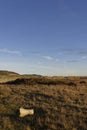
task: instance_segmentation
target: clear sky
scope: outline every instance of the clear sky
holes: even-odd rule
[[[34,74],[53,75],[59,75],[63,76],[68,75],[68,76],[73,75],[86,75],[87,77],[87,0],[33,0],[0,0],[0,69],[3,70],[9,70],[14,71],[20,73]]]

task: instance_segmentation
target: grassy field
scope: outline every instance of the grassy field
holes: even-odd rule
[[[0,130],[87,130],[87,77],[49,77],[45,76],[27,75],[20,75],[16,73],[4,71],[0,71]],[[32,116],[27,116],[23,118],[19,118],[19,113],[18,111],[20,107],[28,108],[32,108],[35,110],[35,114]]]

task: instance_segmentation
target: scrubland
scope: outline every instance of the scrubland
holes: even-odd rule
[[[87,130],[87,77],[50,77],[44,76],[30,75],[21,75],[14,73],[10,72],[6,72],[0,71],[0,130]],[[23,118],[19,118],[19,109],[20,107],[29,108],[33,108],[35,112],[36,113],[32,116],[27,116]]]

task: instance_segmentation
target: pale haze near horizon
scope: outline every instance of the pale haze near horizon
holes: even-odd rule
[[[38,74],[45,75],[70,76],[87,76],[87,5],[87,1],[77,0],[69,1],[71,0],[16,0],[2,0],[4,1],[0,1],[0,70],[8,70],[17,72],[21,74]]]

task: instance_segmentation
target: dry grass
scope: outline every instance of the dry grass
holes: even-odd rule
[[[17,79],[19,77],[20,77],[22,76],[18,74],[18,73],[6,71],[1,71],[0,69],[0,83],[9,81]]]
[[[17,78],[19,79],[12,81],[0,85],[0,130],[16,130],[14,129],[21,130],[87,130],[87,79],[85,76],[84,78],[80,77],[51,77],[33,76],[29,76],[24,78],[24,76],[20,76]],[[23,118],[20,118],[19,115],[18,111],[21,106],[25,108],[34,108],[35,112],[35,116],[27,116]],[[15,77],[14,75],[14,79],[16,79]],[[19,77],[21,78],[20,80]]]

